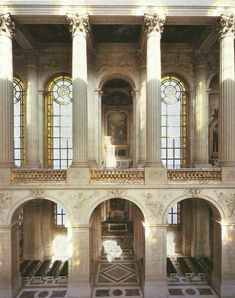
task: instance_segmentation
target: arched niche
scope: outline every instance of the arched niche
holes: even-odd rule
[[[134,127],[133,122],[133,99],[132,92],[133,88],[128,80],[122,77],[116,77],[108,78],[103,84],[102,89],[101,103],[102,109],[102,157],[103,165],[108,168],[128,168],[132,166],[134,150],[133,146],[134,142],[134,135],[133,131]]]

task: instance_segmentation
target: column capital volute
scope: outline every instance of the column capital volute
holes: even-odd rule
[[[224,38],[225,36],[230,34],[234,35],[235,31],[235,16],[233,14],[229,15],[221,14],[221,15],[218,21],[217,26],[217,30],[219,34],[220,39]]]
[[[7,34],[12,37],[14,36],[15,28],[15,26],[14,21],[13,21],[11,16],[10,13],[6,13],[1,15],[0,16],[0,32],[3,32]]]
[[[166,19],[166,15],[164,14],[159,15],[155,13],[156,14],[144,14],[144,31],[148,34],[155,31],[156,32],[160,32],[161,35],[162,33],[164,28],[164,24]]]
[[[82,33],[84,33],[86,35],[90,30],[89,16],[86,12],[86,14],[80,14],[76,13],[78,14],[68,14],[66,15],[66,19],[69,25],[70,33],[71,31],[72,35],[79,31]]]

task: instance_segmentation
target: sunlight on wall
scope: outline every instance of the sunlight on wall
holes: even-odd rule
[[[52,262],[54,262],[56,260],[60,260],[64,261],[68,259],[68,250],[67,235],[58,235],[53,239],[52,246]]]
[[[167,255],[175,255],[175,248],[174,233],[175,232],[171,231],[167,233]]]

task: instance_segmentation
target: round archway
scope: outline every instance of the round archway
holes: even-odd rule
[[[28,288],[29,289],[35,287],[35,284],[40,284],[40,289],[37,289],[37,295],[47,287],[51,286],[51,294],[58,286],[66,291],[67,287],[68,271],[68,251],[67,230],[69,223],[66,213],[63,207],[49,200],[48,199],[37,199],[29,200],[20,205],[15,211],[12,217],[12,230],[11,228],[12,240],[12,280],[18,280],[18,287]]]
[[[167,248],[167,274],[169,279],[176,280],[177,279],[184,280],[193,284],[195,282],[201,282],[211,284],[217,292],[219,289],[219,283],[221,276],[221,243],[222,239],[221,234],[221,216],[217,208],[207,200],[193,197],[185,199],[170,207],[168,215]]]
[[[144,266],[145,244],[145,236],[143,223],[144,217],[138,206],[131,202],[122,198],[117,197],[105,201],[98,205],[93,212],[90,219],[91,231],[91,258],[93,266],[95,288],[92,291],[96,293],[100,292],[101,288],[112,296],[113,290],[121,291],[120,295],[127,295],[129,290],[127,284],[131,285],[133,292],[141,296],[141,286],[143,282],[144,274],[143,270]]]

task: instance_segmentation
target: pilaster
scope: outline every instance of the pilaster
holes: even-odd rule
[[[195,139],[194,162],[194,166],[199,168],[204,167],[209,167],[209,152],[208,131],[209,125],[208,94],[206,88],[206,78],[207,72],[206,74],[207,69],[206,65],[206,52],[196,51],[194,56],[196,83],[195,106],[195,131],[194,135]]]
[[[144,296],[146,298],[155,298],[157,293],[158,293],[157,297],[167,297],[166,272],[166,245],[167,225],[155,225],[151,224],[146,226],[145,231],[145,244],[146,242],[145,251],[145,273]]]
[[[38,110],[39,112],[38,99],[38,84],[37,61],[37,53],[34,51],[27,51],[26,55],[27,59],[27,85],[26,108],[26,140],[25,145],[26,149],[25,162],[25,166],[31,168],[40,168],[39,149],[39,115]]]
[[[156,14],[151,15],[145,14],[144,19],[145,32],[147,33],[147,84],[146,115],[146,167],[162,167],[161,158],[161,96],[160,92],[161,84],[161,53],[160,44],[161,36],[166,17],[163,15],[160,16]]]
[[[235,297],[235,254],[234,250],[235,242],[235,223],[231,223],[229,224],[223,224],[222,227],[222,261],[221,266],[222,270],[221,283],[221,294],[220,292],[221,297],[226,298],[230,298]]]
[[[70,228],[71,246],[70,250],[69,265],[69,272],[68,289],[67,296],[70,298],[77,298],[79,293],[79,298],[90,298],[91,294],[90,281],[90,237],[90,226],[86,225],[78,225]]]

